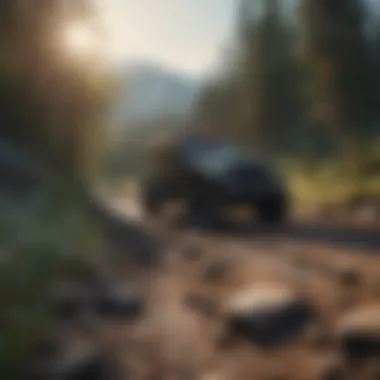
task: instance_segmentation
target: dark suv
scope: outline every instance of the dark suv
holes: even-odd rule
[[[218,222],[222,221],[223,211],[236,205],[247,206],[255,213],[261,223],[279,224],[286,220],[288,209],[288,200],[286,188],[270,165],[244,151],[231,143],[215,139],[188,138],[158,151],[155,156],[148,175],[143,181],[142,190],[142,202],[146,212],[150,215],[157,214],[162,208],[165,203],[178,200],[186,204],[187,215],[198,221]]]

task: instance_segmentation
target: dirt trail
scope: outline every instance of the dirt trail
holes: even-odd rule
[[[349,372],[351,379],[376,379],[380,374],[380,366],[370,361],[357,368],[342,354],[342,348],[334,339],[334,330],[344,316],[350,312],[368,305],[380,306],[380,254],[380,230],[376,227],[360,227],[352,223],[344,226],[320,221],[298,220],[282,228],[254,228],[248,231],[228,232],[224,231],[201,232],[167,228],[160,224],[145,222],[140,217],[139,221],[162,233],[170,242],[165,254],[165,299],[169,300],[176,313],[167,313],[165,318],[170,334],[163,339],[171,354],[164,358],[166,374],[180,378],[185,370],[192,374],[195,368],[199,376],[223,379],[246,378],[259,379],[334,379],[347,378]],[[301,291],[311,300],[318,316],[317,321],[298,342],[289,347],[270,350],[263,350],[241,341],[230,343],[223,347],[224,319],[219,317],[217,312],[238,290],[264,283],[275,284],[279,287],[290,286]],[[184,361],[180,370],[176,365]]]
[[[296,241],[302,243],[307,243],[312,245],[319,244],[330,244],[333,246],[345,248],[349,251],[362,250],[376,253],[380,252],[380,224],[375,224],[363,225],[355,220],[338,223],[325,219],[294,217],[287,225],[280,227],[265,227],[255,226],[248,228],[241,228],[235,231],[228,230],[214,231],[210,233],[221,238],[231,238],[246,241],[247,239],[254,244],[259,240],[264,239],[272,239],[278,242],[283,241]],[[113,202],[111,207],[119,214],[149,229],[157,230],[161,233],[181,233],[181,229],[172,229],[165,226],[162,222],[154,223],[144,218],[143,213],[137,202],[132,199],[121,199]]]
[[[218,380],[250,379],[255,380],[316,380],[331,379],[374,380],[380,377],[380,363],[372,356],[359,363],[349,356],[336,336],[337,326],[345,315],[361,307],[370,306],[380,307],[380,254],[380,235],[375,229],[329,226],[314,222],[298,222],[281,229],[257,229],[236,233],[221,231],[203,232],[167,227],[161,223],[145,221],[135,202],[120,200],[112,204],[114,210],[129,220],[161,237],[163,242],[158,253],[162,257],[161,265],[155,268],[140,268],[138,272],[132,273],[129,261],[117,263],[119,273],[123,273],[123,264],[127,268],[125,276],[119,281],[140,286],[145,305],[144,313],[132,321],[124,318],[112,319],[103,318],[98,324],[96,339],[98,347],[103,347],[103,357],[107,357],[107,370],[99,377],[60,377],[64,380],[82,379],[113,380],[173,379]],[[308,301],[316,316],[290,344],[264,347],[254,343],[247,325],[237,334],[228,329],[230,304],[242,290],[259,289],[265,302],[270,298],[269,289],[291,289]],[[259,331],[265,331],[265,319],[260,322],[253,314],[253,295],[246,300],[252,304],[242,315],[249,324],[260,323]],[[129,245],[127,240],[118,249],[121,255],[138,255],[138,240]],[[281,335],[283,329],[289,328],[289,319],[275,323],[276,334]],[[380,348],[380,321],[372,330]],[[277,316],[281,317],[282,310],[278,309]],[[140,242],[145,243],[142,234]]]

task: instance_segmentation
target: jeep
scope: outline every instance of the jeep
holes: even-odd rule
[[[147,176],[143,179],[141,189],[143,208],[149,216],[157,215],[167,202],[179,201],[186,205],[186,214],[190,219],[210,223],[218,223],[223,221],[226,210],[238,206],[242,206],[252,211],[259,223],[272,224],[280,224],[286,221],[288,214],[288,195],[286,187],[272,166],[258,157],[251,154],[234,144],[223,140],[206,138],[185,138],[176,143],[163,146],[155,151]]]

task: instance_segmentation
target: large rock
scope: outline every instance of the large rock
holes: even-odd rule
[[[231,334],[245,339],[258,346],[264,348],[277,347],[290,344],[297,340],[309,323],[313,320],[314,312],[308,300],[302,297],[292,289],[273,284],[260,284],[242,291],[234,295],[228,304],[226,310],[227,324],[227,328]]]
[[[367,359],[376,358],[380,358],[380,306],[366,306],[350,311],[339,320],[336,327],[336,333],[342,350],[347,359],[351,362],[355,362]]]
[[[103,318],[115,320],[132,322],[138,320],[144,314],[145,304],[144,298],[142,296],[135,288],[127,285],[122,286],[109,287],[96,299],[95,306],[97,313]]]

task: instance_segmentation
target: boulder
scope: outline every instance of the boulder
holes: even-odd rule
[[[357,308],[345,314],[338,322],[336,326],[336,332],[340,347],[345,357],[352,363],[367,359],[380,358],[380,306],[367,306],[363,307]]]
[[[305,329],[314,319],[314,311],[308,299],[304,298],[292,289],[276,284],[260,284],[244,290],[233,295],[226,308],[226,312],[227,328],[232,335],[237,336],[246,340],[257,346],[264,348],[277,347],[292,344],[298,339]]]
[[[111,287],[102,293],[104,294],[99,295],[95,301],[95,307],[97,314],[103,318],[114,320],[133,322],[140,318],[144,314],[145,304],[144,298],[142,296],[137,290],[129,286]]]

